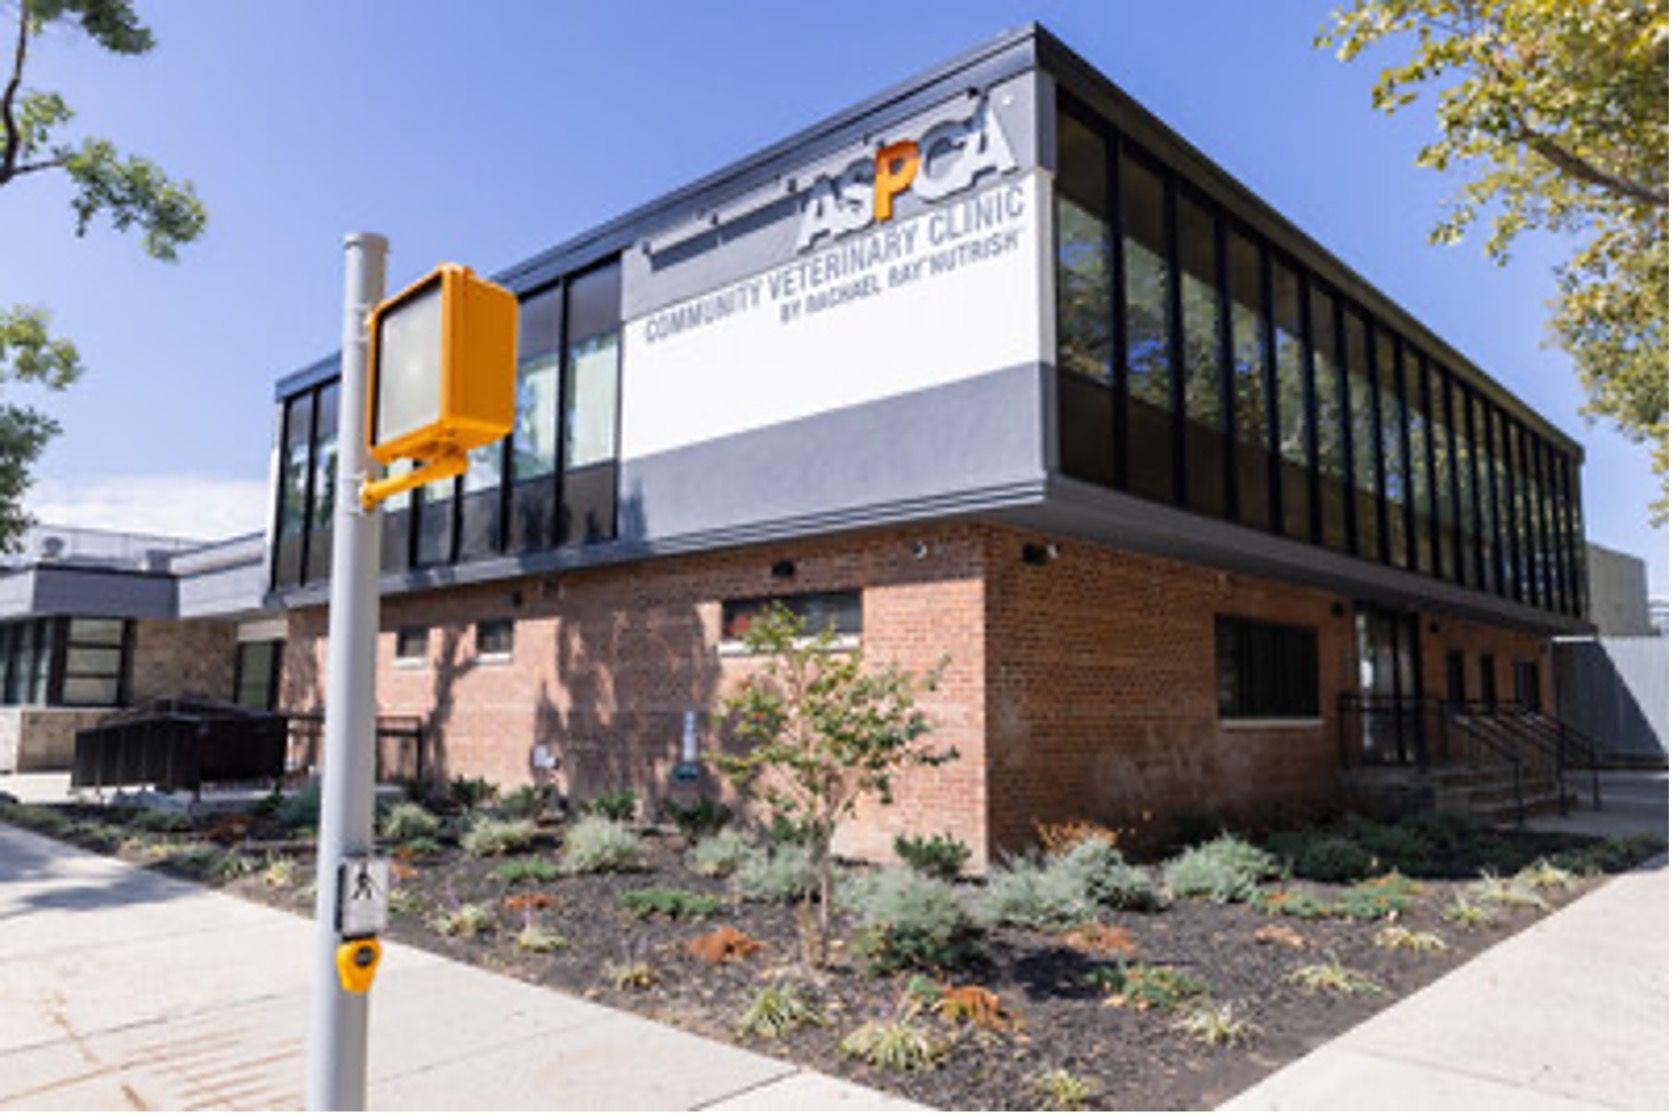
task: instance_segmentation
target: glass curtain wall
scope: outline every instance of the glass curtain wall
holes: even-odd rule
[[[1265,529],[1272,526],[1272,502],[1270,492],[1273,459],[1270,436],[1271,409],[1267,343],[1268,331],[1264,306],[1263,255],[1256,244],[1238,231],[1229,229],[1226,238],[1236,447],[1235,470],[1239,518],[1245,525]]]
[[[510,493],[510,529],[506,549],[519,552],[549,548],[554,544],[557,500],[558,422],[560,386],[560,342],[562,290],[555,287],[524,300],[520,309],[516,413],[509,449]]]
[[[290,399],[284,407],[284,427],[282,435],[274,566],[274,581],[280,585],[295,585],[304,578],[304,552],[308,519],[310,469],[309,448],[311,443],[314,392],[307,392]]]
[[[1422,358],[1410,347],[1403,347],[1400,356],[1400,373],[1404,389],[1405,417],[1412,531],[1411,548],[1413,568],[1427,574],[1438,572],[1435,547],[1437,537],[1450,529],[1451,501],[1447,502],[1447,519],[1443,517],[1441,489],[1446,482],[1436,476],[1437,455],[1432,447],[1430,419],[1431,407]]]
[[[1179,193],[1176,200],[1181,322],[1187,504],[1196,512],[1219,517],[1227,512],[1225,399],[1223,392],[1219,265],[1215,218],[1189,194]]]
[[[1308,385],[1301,281],[1295,269],[1275,259],[1272,270],[1273,308],[1275,331],[1275,395],[1279,453],[1281,518],[1284,535],[1304,542],[1312,538],[1312,498],[1309,415],[1311,395]]]
[[[1166,193],[1162,176],[1124,147],[1120,163],[1126,378],[1128,408],[1126,419],[1126,459],[1128,487],[1136,493],[1159,501],[1174,501],[1174,395],[1170,360],[1171,311]]]
[[[1379,329],[1375,335],[1374,352],[1375,385],[1378,404],[1381,486],[1388,562],[1396,567],[1409,568],[1413,565],[1408,543],[1408,482],[1405,451],[1406,425],[1404,411],[1405,404],[1396,365],[1396,348],[1394,338],[1386,331]]]
[[[591,543],[616,537],[617,411],[619,388],[620,267],[614,262],[578,276],[568,287],[564,327],[566,341],[564,375],[563,475],[560,500],[560,543]]]
[[[310,517],[307,551],[308,581],[319,581],[329,577],[332,558],[332,530],[336,496],[339,402],[339,385],[334,382],[320,388],[315,397],[314,436],[312,442],[312,513]]]
[[[1118,484],[1115,433],[1115,374],[1113,324],[1114,250],[1109,210],[1109,158],[1103,139],[1075,116],[1061,112],[1058,121],[1058,174],[1056,180],[1056,286],[1060,388],[1061,467],[1066,474],[1106,486]]]
[[[1351,531],[1356,553],[1369,559],[1382,560],[1379,506],[1379,468],[1377,440],[1378,403],[1369,368],[1368,333],[1364,319],[1358,312],[1344,308],[1343,329],[1350,436],[1350,458],[1353,481],[1351,495],[1353,523]]]
[[[1319,542],[1333,550],[1346,552],[1350,549],[1347,492],[1349,462],[1344,377],[1339,358],[1339,324],[1336,299],[1320,287],[1310,287],[1310,324],[1314,409],[1317,448],[1318,504],[1320,512]]]

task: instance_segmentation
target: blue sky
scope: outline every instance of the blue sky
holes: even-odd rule
[[[43,459],[34,507],[46,519],[207,534],[260,527],[264,517],[274,377],[331,351],[339,328],[341,234],[368,227],[392,238],[392,288],[446,258],[492,272],[732,160],[1004,29],[1037,18],[1179,132],[1586,446],[1585,501],[1590,537],[1647,558],[1653,590],[1667,590],[1667,534],[1649,527],[1646,506],[1657,493],[1644,450],[1577,415],[1581,397],[1566,358],[1540,345],[1557,244],[1528,242],[1508,268],[1491,266],[1474,245],[1444,250],[1425,244],[1447,183],[1411,160],[1434,126],[1422,110],[1386,119],[1368,105],[1376,57],[1348,67],[1309,45],[1327,2],[915,3],[492,3],[243,3],[140,3],[160,45],[141,59],[116,59],[62,30],[35,49],[29,83],[62,91],[79,113],[73,134],[104,134],[195,182],[212,215],[208,234],[173,267],[146,259],[135,240],[101,228],[78,240],[60,183],[29,180],[0,190],[0,303],[44,303],[81,347],[90,375],[47,407],[66,427]]]

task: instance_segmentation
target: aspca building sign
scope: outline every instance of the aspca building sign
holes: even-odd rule
[[[804,199],[795,247],[800,251],[813,247],[824,238],[836,238],[893,218],[896,199],[909,192],[927,202],[938,201],[973,186],[985,172],[1003,173],[1018,167],[1016,157],[985,96],[978,100],[970,116],[933,124],[916,137],[900,138],[881,144],[872,157],[858,159],[840,171],[817,178]]]

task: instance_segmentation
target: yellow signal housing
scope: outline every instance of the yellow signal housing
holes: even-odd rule
[[[338,946],[335,955],[336,968],[341,987],[350,994],[363,995],[369,991],[382,954],[381,944],[375,937],[348,939]]]
[[[514,420],[518,305],[514,294],[457,264],[444,264],[376,307],[369,316],[369,395],[367,440],[372,457],[384,466],[406,459],[418,466],[404,475],[365,484],[361,502],[368,508],[399,492],[465,471],[467,451],[506,437]]]

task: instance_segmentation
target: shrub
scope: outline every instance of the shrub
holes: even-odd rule
[[[1547,909],[1548,904],[1538,892],[1517,879],[1504,879],[1491,872],[1484,872],[1479,882],[1472,887],[1471,895],[1478,904],[1510,908]]]
[[[50,836],[57,836],[67,833],[71,827],[71,822],[61,813],[48,807],[13,802],[0,804],[0,818],[24,828]]]
[[[1445,951],[1447,947],[1443,939],[1435,933],[1423,931],[1416,931],[1406,927],[1392,924],[1380,929],[1374,939],[1375,943],[1378,947],[1391,952],[1407,952],[1432,953]]]
[[[318,782],[312,782],[284,800],[274,811],[275,820],[290,830],[317,827],[319,822],[320,800],[320,788]]]
[[[620,990],[642,990],[651,988],[659,982],[659,975],[649,962],[640,960],[606,964],[603,969],[603,976],[612,986]]]
[[[496,785],[481,777],[473,778],[456,777],[448,784],[448,798],[458,808],[469,811],[493,801],[499,793]]]
[[[811,830],[809,825],[795,820],[783,812],[775,811],[771,816],[764,835],[768,843],[775,846],[788,845],[806,846],[811,841]]]
[[[736,1026],[736,1033],[741,1036],[752,1035],[766,1039],[777,1039],[805,1027],[824,1027],[825,1017],[808,994],[794,984],[778,983],[761,986],[753,993]]]
[[[1039,1100],[1039,1106],[1042,1110],[1055,1111],[1080,1111],[1087,1108],[1097,1087],[1091,1079],[1077,1075],[1065,1069],[1057,1068],[1042,1074],[1034,1081]]]
[[[1263,913],[1310,920],[1331,917],[1339,913],[1336,905],[1326,901],[1311,893],[1284,887],[1274,887],[1260,891],[1250,899],[1250,906]]]
[[[1625,837],[1616,837],[1590,843],[1580,848],[1568,850],[1551,857],[1554,864],[1577,875],[1590,875],[1602,872],[1620,872],[1636,867],[1650,857],[1666,849],[1666,842],[1653,834],[1643,833]]]
[[[1265,843],[1268,850],[1286,864],[1292,874],[1301,878],[1324,882],[1343,883],[1363,878],[1374,869],[1374,856],[1351,838],[1338,835],[1309,832],[1289,832],[1272,835]]]
[[[1459,895],[1443,910],[1442,917],[1448,921],[1464,927],[1471,928],[1496,925],[1500,919],[1490,909],[1473,903],[1463,895]]]
[[[1538,891],[1568,891],[1576,885],[1576,878],[1574,873],[1554,863],[1549,858],[1542,858],[1519,871],[1514,878],[1516,882]]]
[[[950,835],[915,837],[900,835],[894,839],[894,850],[905,864],[924,875],[950,882],[957,879],[964,865],[971,855],[971,850],[966,844]]]
[[[1088,894],[1084,879],[1057,869],[1057,862],[1033,856],[1021,856],[1008,859],[992,871],[978,904],[979,913],[988,923],[1039,929],[1054,929],[1079,925],[1092,920],[1097,913],[1097,902]]]
[[[194,827],[191,818],[181,811],[157,809],[144,809],[135,814],[128,823],[130,828],[157,833],[184,833],[192,831]]]
[[[549,953],[568,947],[570,943],[567,938],[543,928],[531,922],[522,929],[515,938],[516,947],[522,951],[534,953]]]
[[[277,890],[294,886],[297,876],[298,866],[295,860],[288,858],[278,858],[270,861],[262,874],[262,882],[270,888]]]
[[[721,904],[717,898],[674,888],[657,887],[624,891],[618,897],[618,905],[638,919],[660,916],[672,919],[712,916],[720,910]]]
[[[475,937],[492,930],[495,924],[495,915],[491,909],[483,905],[468,903],[437,912],[427,923],[433,931],[445,937]]]
[[[1277,874],[1278,864],[1270,854],[1232,835],[1223,833],[1220,837],[1188,849],[1168,862],[1165,868],[1165,880],[1175,895],[1206,897],[1218,902],[1240,902],[1251,898],[1260,882]]]
[[[1238,1044],[1252,1037],[1259,1029],[1233,1005],[1221,1003],[1201,1005],[1186,1009],[1171,1026],[1196,1042],[1212,1046],[1225,1046]]]
[[[750,852],[733,874],[733,884],[743,898],[756,901],[790,902],[801,900],[812,879],[814,867],[808,847],[796,844],[778,844],[767,849]]]
[[[499,865],[493,872],[506,885],[514,885],[527,882],[547,882],[558,878],[562,873],[558,865],[552,861],[538,857],[522,857]]]
[[[1383,876],[1361,882],[1345,890],[1336,904],[1337,911],[1342,917],[1366,921],[1397,917],[1411,909],[1413,898],[1422,889],[1419,884],[1397,872],[1390,872]]]
[[[946,1044],[928,1030],[915,1022],[910,1013],[891,1019],[864,1023],[842,1039],[838,1050],[843,1057],[859,1060],[879,1069],[908,1073],[924,1070],[935,1064],[946,1052]]]
[[[398,857],[409,860],[424,857],[439,855],[442,851],[442,844],[434,837],[419,836],[403,842],[393,850]]]
[[[690,804],[684,804],[671,800],[663,802],[663,810],[677,830],[689,844],[695,844],[703,839],[719,833],[733,819],[733,811],[725,805],[706,796],[699,798]]]
[[[1379,823],[1359,818],[1351,818],[1344,825],[1345,835],[1370,853],[1381,867],[1422,875],[1435,871],[1444,857],[1444,850],[1439,841],[1445,831],[1432,822],[1416,823],[1411,820],[1394,824]]]
[[[423,806],[415,802],[400,802],[390,808],[382,822],[382,834],[386,840],[399,843],[424,838],[435,839],[440,830],[440,820]]]
[[[1383,988],[1366,975],[1346,967],[1333,957],[1324,962],[1304,965],[1292,971],[1287,979],[1310,992],[1343,995],[1377,995],[1383,992]]]
[[[840,904],[853,913],[858,928],[857,945],[875,971],[890,972],[911,968],[950,968],[969,960],[976,952],[977,927],[951,885],[899,866],[855,876],[839,892]]]
[[[480,814],[470,824],[460,841],[461,846],[468,855],[479,857],[498,856],[525,850],[532,846],[536,833],[536,824],[526,819],[508,820]]]
[[[687,855],[687,862],[697,874],[707,877],[729,876],[738,869],[751,852],[751,846],[745,837],[736,831],[727,830],[698,840]]]
[[[602,793],[582,805],[581,812],[586,815],[624,823],[632,821],[637,814],[637,798],[632,791],[622,790]]]
[[[230,882],[254,874],[262,866],[256,859],[235,851],[226,851],[220,853],[208,863],[206,875],[212,879],[223,882]]]
[[[1089,976],[1090,982],[1109,994],[1106,1002],[1116,1006],[1129,1006],[1140,1012],[1157,1008],[1168,1010],[1207,992],[1208,988],[1201,980],[1169,966],[1136,964],[1119,961],[1112,965],[1098,967]]]
[[[1166,905],[1166,900],[1145,870],[1127,863],[1115,846],[1097,838],[1084,840],[1060,855],[1053,862],[1055,869],[1080,882],[1083,889],[1094,902],[1114,909],[1144,911],[1160,909]]]
[[[602,817],[586,817],[573,824],[565,835],[559,862],[564,873],[579,874],[630,871],[639,867],[640,850],[638,837],[629,825]]]
[[[546,811],[553,797],[552,787],[544,784],[525,784],[500,797],[496,808],[498,813],[506,818],[536,820]]]

